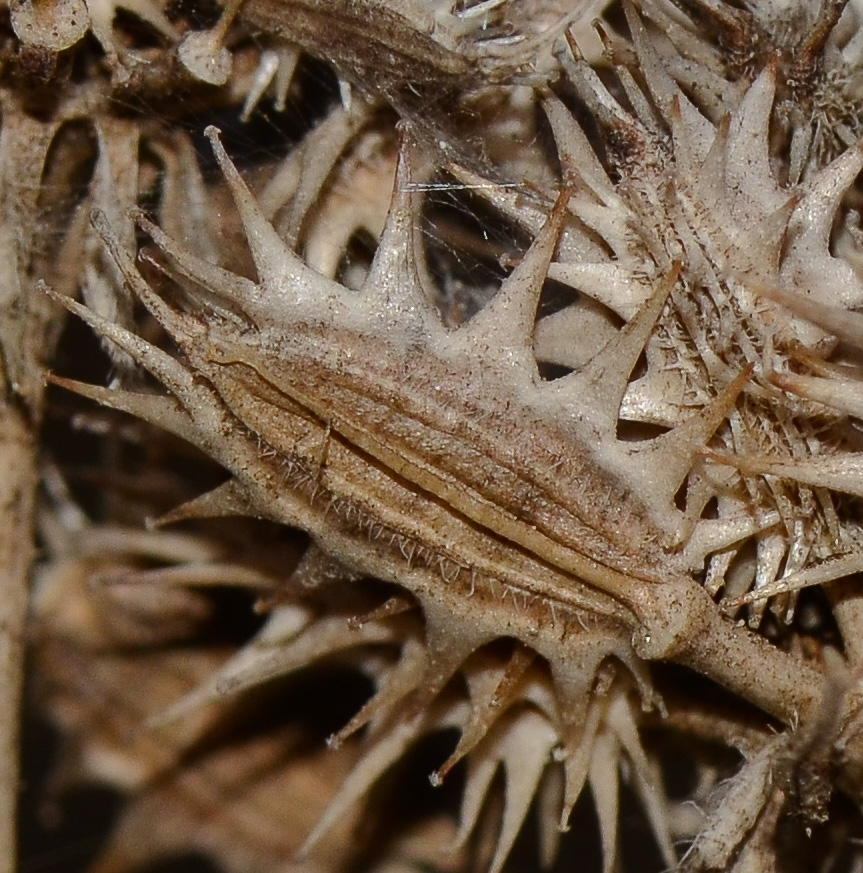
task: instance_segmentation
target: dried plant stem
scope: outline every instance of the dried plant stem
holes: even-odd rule
[[[684,581],[670,580],[660,589],[636,587],[631,603],[642,622],[642,629],[634,639],[638,653],[646,659],[674,661],[706,676],[789,725],[810,721],[819,710],[825,691],[823,676],[819,671],[775,647],[764,638],[725,619],[703,590]]]
[[[0,415],[0,873],[11,873],[15,868],[16,842],[16,812],[19,781],[20,711],[23,677],[25,627],[28,605],[28,578],[33,557],[32,528],[37,478],[35,438],[25,413],[17,406],[7,405]]]

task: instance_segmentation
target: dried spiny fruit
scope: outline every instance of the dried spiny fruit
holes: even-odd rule
[[[163,517],[161,524],[220,516],[256,516],[307,532],[313,541],[289,583],[266,595],[267,621],[255,637],[157,718],[163,727],[207,706],[240,706],[269,681],[322,661],[351,663],[375,688],[371,699],[330,742],[337,747],[363,728],[365,749],[305,844],[309,852],[422,737],[454,727],[461,734],[456,748],[431,776],[437,785],[462,758],[467,773],[456,843],[463,847],[476,831],[497,769],[505,771],[505,797],[487,866],[501,870],[536,796],[544,855],[549,858],[586,783],[594,796],[606,871],[618,864],[619,771],[629,774],[666,865],[676,865],[675,837],[689,830],[684,869],[774,869],[780,816],[797,812],[807,827],[827,820],[834,786],[858,802],[863,793],[861,602],[852,576],[863,571],[863,457],[859,450],[863,284],[856,182],[863,160],[856,138],[861,21],[857,6],[831,2],[766,3],[747,11],[713,0],[627,2],[596,29],[603,55],[551,4],[527,4],[518,18],[508,3],[392,5],[249,1],[229,4],[213,29],[189,33],[177,51],[187,70],[215,86],[230,81],[232,58],[223,44],[237,17],[262,29],[275,56],[249,86],[248,115],[280,64],[293,68],[297,45],[330,61],[364,96],[331,113],[289,159],[260,199],[253,195],[211,127],[207,133],[249,243],[255,278],[225,257],[162,206],[161,227],[137,212],[137,227],[156,244],[136,265],[131,222],[98,185],[93,224],[105,249],[88,248],[87,307],[74,301],[69,283],[49,295],[96,329],[128,373],[133,363],[155,376],[168,393],[146,392],[122,374],[109,389],[55,377],[54,382],[188,440],[229,471],[227,482]],[[421,234],[425,190],[438,178],[455,179],[534,240],[490,301],[468,320],[440,318],[447,276],[433,276]],[[659,762],[639,731],[650,722],[743,750],[746,760],[696,828],[681,826],[663,787]],[[358,228],[374,232],[383,212],[372,190],[359,207],[327,187],[331,167],[361,179],[345,153],[372,155],[364,169],[376,180],[388,174],[392,138],[378,137],[382,102],[403,116],[394,191],[374,257],[345,284],[339,257]],[[184,140],[157,142],[168,175],[203,215],[216,215]],[[182,631],[205,570],[168,574],[182,596],[154,595],[153,610]],[[662,662],[678,664],[730,691],[721,713],[708,712],[698,692],[675,692]],[[510,143],[498,107],[514,111],[516,128],[532,136],[540,106],[555,144]],[[135,328],[130,305],[119,318],[111,309],[128,289],[171,340]],[[99,120],[100,168],[121,152],[120,119]],[[542,310],[548,279],[572,292],[555,312]],[[517,167],[527,167],[524,191],[494,183]],[[153,815],[144,802],[125,824],[131,834]],[[806,621],[800,619],[799,591],[817,586]],[[444,105],[463,112],[457,123],[434,114]],[[843,839],[842,817],[825,825],[834,841]],[[488,143],[479,160],[473,136],[483,127]],[[501,154],[491,182],[482,169]]]
[[[667,35],[659,40],[660,52],[670,52],[670,73],[685,89],[697,93],[709,113],[721,112],[728,86],[741,80],[752,81],[769,63],[778,66],[779,92],[774,109],[775,133],[786,138],[789,150],[787,168],[788,178],[795,182],[856,143],[860,136],[859,119],[855,108],[859,101],[861,81],[861,46],[858,9],[847,1],[786,3],[769,2],[748,4],[742,9],[725,4],[692,0],[683,4],[700,23],[701,27],[663,2],[645,0],[637,6]]]

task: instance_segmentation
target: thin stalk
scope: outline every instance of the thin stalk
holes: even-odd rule
[[[32,533],[37,480],[35,439],[25,414],[16,406],[8,405],[0,411],[0,873],[13,873],[16,868],[17,803],[19,788],[20,725],[29,575],[34,553]]]

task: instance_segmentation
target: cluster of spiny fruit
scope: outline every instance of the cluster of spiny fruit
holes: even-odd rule
[[[863,387],[863,230],[860,213],[863,4],[854,0],[619,0],[275,0],[12,1],[1,25],[0,122],[2,435],[17,421],[33,445],[3,463],[29,476],[30,497],[0,502],[7,528],[23,530],[0,563],[20,568],[31,595],[26,628],[0,614],[3,631],[32,649],[32,707],[56,728],[63,754],[49,795],[89,781],[123,795],[116,821],[73,863],[105,873],[196,853],[226,872],[564,869],[590,844],[585,870],[860,870],[863,784],[863,521]],[[0,847],[0,872],[14,869],[16,849]],[[11,672],[1,637],[0,677]]]

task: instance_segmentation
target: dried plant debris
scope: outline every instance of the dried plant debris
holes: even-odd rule
[[[863,3],[822,0],[480,0],[251,0],[112,3],[14,0],[1,20],[0,115],[2,466],[0,489],[0,873],[18,869],[14,833],[23,652],[30,646],[32,706],[61,738],[48,796],[87,782],[112,786],[125,800],[89,869],[125,873],[192,852],[224,871],[498,871],[571,865],[572,844],[597,846],[596,870],[859,871],[863,791],[863,515],[863,230],[861,226]],[[628,850],[634,820],[644,852]]]

